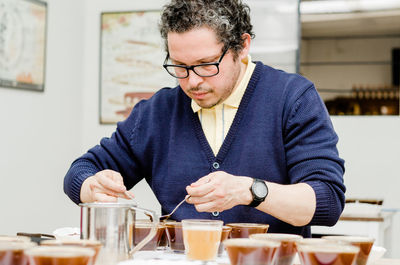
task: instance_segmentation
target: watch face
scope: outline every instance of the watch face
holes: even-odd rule
[[[254,186],[253,191],[256,196],[260,198],[264,198],[267,194],[268,191],[266,185],[264,183],[256,182]]]

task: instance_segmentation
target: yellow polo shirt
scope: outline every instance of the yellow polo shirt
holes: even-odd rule
[[[255,64],[251,62],[251,58],[249,54],[248,57],[241,61],[247,65],[245,73],[239,84],[230,96],[223,102],[209,109],[201,108],[193,99],[191,102],[191,106],[193,111],[198,113],[201,124],[206,137],[215,155],[217,154],[227,134],[235,116],[240,103],[255,67]]]

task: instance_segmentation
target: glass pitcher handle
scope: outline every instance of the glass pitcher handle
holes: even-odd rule
[[[150,231],[148,235],[141,241],[132,249],[129,250],[129,257],[132,258],[133,254],[141,249],[149,242],[153,239],[157,232],[158,228],[159,220],[159,216],[153,211],[134,206],[132,206],[131,209],[132,210],[143,212],[145,215],[149,217],[152,222],[152,226]],[[134,233],[134,231],[131,232]],[[130,244],[127,245],[130,246]]]

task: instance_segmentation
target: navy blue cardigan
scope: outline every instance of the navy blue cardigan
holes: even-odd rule
[[[144,178],[153,190],[162,207],[163,213],[168,213],[186,194],[186,186],[213,171],[222,170],[234,175],[248,176],[282,184],[289,184],[307,182],[315,191],[317,203],[316,211],[309,225],[335,225],[343,209],[345,187],[343,183],[344,161],[339,158],[336,146],[338,139],[324,105],[312,83],[299,75],[286,73],[264,65],[258,62],[229,131],[216,157],[204,135],[198,116],[191,110],[191,99],[185,95],[180,87],[160,89],[151,99],[139,102],[125,121],[118,123],[117,129],[110,138],[102,138],[101,143],[73,162],[64,180],[64,192],[76,203],[80,202],[80,189],[83,181],[88,177],[103,169],[110,169],[120,172],[128,190]],[[209,213],[198,213],[192,204],[183,204],[172,217],[177,220],[193,218],[222,219],[225,223],[236,222],[247,222],[266,223],[270,225],[269,232],[279,232],[300,234],[306,237],[310,235],[310,226],[295,227],[253,208],[246,206],[238,206],[222,212],[216,217]]]

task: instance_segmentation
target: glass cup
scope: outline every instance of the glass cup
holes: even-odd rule
[[[71,239],[71,240],[64,239],[62,240],[45,240],[41,241],[41,245],[44,246],[71,246],[82,247],[92,249],[96,252],[93,258],[93,262],[95,263],[102,247],[102,245],[100,241],[95,240],[91,240],[79,239],[75,240]]]
[[[25,254],[28,258],[30,265],[57,265],[61,264],[76,265],[89,265],[93,264],[93,259],[95,252],[93,249],[79,247],[65,246],[55,246],[57,247],[49,246],[42,246],[34,248],[25,251]]]
[[[375,240],[373,239],[375,238],[356,236],[324,236],[321,238],[328,240],[332,240],[338,242],[344,242],[349,243],[352,245],[360,247],[360,251],[357,256],[355,265],[366,265],[368,260],[368,258]]]
[[[185,250],[183,239],[182,224],[181,222],[171,221],[162,222],[166,229],[166,234],[168,242],[169,249],[174,252],[181,253],[183,253]]]
[[[250,234],[259,233],[267,233],[269,226],[268,224],[250,223],[229,223],[225,225],[232,227],[232,230],[230,234],[230,238],[248,238]]]
[[[278,242],[270,240],[261,240],[249,238],[236,238],[232,239],[227,239],[224,243],[231,265],[246,265],[250,264],[254,265],[259,264],[273,264],[280,244]]]
[[[27,260],[23,253],[24,253],[25,250],[35,247],[37,244],[33,242],[25,241],[17,241],[4,240],[0,241],[0,264],[24,265],[27,264]]]
[[[223,226],[222,228],[220,244],[218,250],[218,255],[221,256],[223,254],[224,248],[223,242],[229,238],[232,228],[228,226]]]
[[[133,233],[134,237],[130,239],[134,246],[135,246],[140,242],[149,234],[151,229],[153,225],[149,220],[136,220],[136,221],[133,225],[133,231],[130,231],[130,238]],[[165,231],[165,227],[162,223],[158,223],[157,231],[156,235],[140,250],[156,250],[160,244],[162,237]]]
[[[266,233],[260,234],[252,234],[248,237],[252,239],[265,240],[270,240],[278,242],[280,244],[274,265],[292,265],[293,260],[297,252],[295,243],[303,238],[302,236],[293,234]]]
[[[2,241],[9,242],[31,242],[31,238],[26,236],[12,236],[4,235],[0,235],[0,242],[4,242]]]
[[[186,255],[189,260],[201,261],[206,262],[211,261],[215,261],[218,252],[218,248],[221,240],[221,235],[222,231],[223,221],[217,220],[195,219],[186,219],[182,221],[182,225],[183,235],[185,250]]]
[[[320,244],[312,243],[296,242],[296,246],[299,256],[302,265],[325,265],[329,264],[336,265],[352,265],[355,261],[357,255],[359,251],[359,247],[354,246],[347,243],[335,242],[330,242],[322,240]]]

